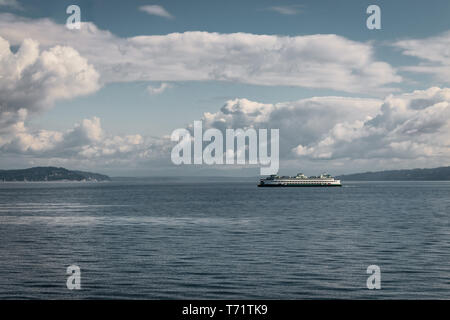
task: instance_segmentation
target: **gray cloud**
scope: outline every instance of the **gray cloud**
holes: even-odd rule
[[[354,121],[348,119],[333,126],[327,133],[319,139],[308,143],[301,143],[292,150],[299,158],[322,159],[369,159],[373,160],[378,158],[389,159],[403,159],[406,164],[410,160],[425,158],[437,160],[445,164],[450,155],[450,89],[431,88],[426,90],[419,90],[412,93],[386,97],[378,114],[365,121],[358,120]]]
[[[51,107],[55,101],[92,93],[100,87],[99,82],[151,81],[218,80],[265,85],[287,85],[316,88],[328,88],[350,92],[383,91],[386,85],[399,82],[400,78],[389,64],[375,60],[371,44],[355,42],[336,35],[318,35],[294,37],[271,36],[240,33],[222,34],[203,32],[174,33],[169,35],[120,38],[89,23],[84,23],[81,30],[74,32],[47,19],[32,20],[8,14],[0,14],[0,47],[0,151],[3,159],[18,159],[34,164],[82,165],[89,169],[100,166],[142,168],[150,165],[166,168],[171,166],[169,156],[172,144],[168,137],[152,138],[136,134],[117,136],[103,131],[99,118],[85,119],[66,131],[36,130],[26,127],[27,120],[35,114]],[[427,166],[448,164],[450,140],[450,89],[430,88],[405,94],[391,95],[383,100],[341,97],[315,97],[298,101],[268,104],[242,99],[229,100],[218,112],[203,114],[204,127],[226,128],[280,128],[282,167],[336,168],[378,168],[409,167],[422,164]],[[416,67],[407,67],[408,71],[432,73],[444,81],[449,76],[448,33],[438,37],[422,40],[408,40],[396,44],[405,53],[427,61]],[[158,88],[149,87],[149,94],[164,91],[163,85]],[[13,54],[10,45],[20,45],[19,49]]]
[[[9,137],[0,144],[0,152],[4,155],[26,156],[30,159],[52,160],[60,163],[70,161],[74,163],[79,161],[91,167],[99,164],[128,163],[128,165],[135,166],[141,163],[169,155],[170,142],[169,138],[159,138],[143,137],[138,134],[118,136],[109,134],[102,129],[101,122],[97,116],[90,119],[85,119],[64,132],[45,130],[33,130],[26,127],[23,123],[10,132]]]
[[[67,99],[95,92],[99,87],[99,75],[91,65],[72,48],[63,46],[56,46],[40,52],[37,41],[29,39],[23,41],[16,53],[12,53],[9,42],[0,37],[0,146],[8,145],[11,150],[21,151],[28,150],[46,150],[50,148],[61,139],[61,134],[43,130],[36,135],[30,135],[25,128],[25,121],[31,116],[44,110],[48,110],[56,100]]]
[[[430,74],[443,83],[450,83],[450,30],[440,35],[422,39],[411,39],[398,41],[393,44],[396,48],[400,49],[404,55],[415,57],[422,60],[419,64],[412,66],[407,66],[402,68],[403,70],[416,73]]]
[[[205,113],[202,119],[207,127],[213,127],[222,130],[226,128],[280,128],[280,155],[282,162],[282,168],[312,168],[316,170],[327,168],[344,172],[359,170],[440,165],[447,165],[450,154],[450,89],[433,87],[426,90],[419,90],[409,93],[388,96],[384,100],[337,97],[317,97],[291,102],[272,104],[265,104],[243,99],[230,100],[217,113]]]
[[[382,105],[382,100],[339,97],[314,97],[297,101],[272,104],[265,104],[244,99],[229,100],[217,113],[205,113],[202,119],[206,128],[212,127],[222,130],[229,128],[257,128],[280,129],[280,156],[285,159],[295,157],[291,149],[299,144],[309,144],[322,139],[335,126],[346,121],[364,121],[376,115]]]
[[[91,23],[82,23],[81,29],[75,32],[55,23],[48,19],[33,20],[8,14],[0,14],[0,34],[14,44],[20,43],[25,36],[38,40],[43,46],[66,45],[74,48],[101,72],[103,82],[141,81],[205,81],[209,80],[228,81],[268,86],[294,86],[312,88],[325,88],[349,92],[363,92],[378,93],[393,89],[386,87],[402,80],[394,68],[387,63],[375,59],[372,44],[353,41],[337,35],[314,35],[293,37],[272,35],[260,35],[244,33],[223,34],[206,32],[188,32],[154,36],[140,36],[128,38],[119,38],[107,31],[101,30]]]
[[[242,99],[228,100],[218,112],[204,114],[201,118],[204,128],[217,128],[221,130],[228,128],[269,128],[280,129],[280,153],[282,170],[308,170],[313,172],[328,169],[337,173],[362,170],[421,166],[446,165],[450,155],[450,89],[431,88],[406,94],[392,95],[383,100],[341,97],[317,97],[290,102],[268,104]],[[12,155],[26,155],[30,162],[73,165],[96,169],[104,167],[145,171],[149,167],[153,170],[176,170],[169,160],[173,144],[168,137],[152,138],[135,134],[119,136],[109,134],[102,129],[100,119],[94,118],[84,120],[63,132],[44,130],[34,131],[25,127],[23,123],[14,126],[7,141],[0,142],[0,151],[6,159]]]
[[[76,96],[88,94],[96,91],[99,87],[98,81],[99,75],[91,65],[72,48],[61,46],[56,46],[40,52],[37,41],[25,39],[16,53],[11,52],[9,42],[0,37],[0,113],[6,117],[8,113],[13,113],[23,109],[28,113],[35,112],[48,108],[58,99],[69,99]]]

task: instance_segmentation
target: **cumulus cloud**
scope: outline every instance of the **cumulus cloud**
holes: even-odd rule
[[[2,155],[6,152],[18,154],[23,154],[29,152],[44,152],[53,148],[56,144],[62,140],[62,134],[58,132],[46,130],[40,130],[30,133],[25,126],[25,121],[18,121],[9,127],[7,134],[3,133],[0,137],[0,150],[2,151]]]
[[[159,81],[161,86],[147,88],[150,94],[158,94],[170,87],[169,81],[202,80],[230,81],[261,85],[284,85],[313,88],[326,88],[350,92],[379,92],[402,80],[390,65],[375,59],[372,44],[353,41],[336,35],[315,35],[294,37],[240,33],[226,34],[203,32],[189,32],[164,35],[120,38],[89,23],[83,23],[81,30],[74,32],[47,19],[34,20],[0,13],[0,118],[0,152],[3,159],[11,156],[24,155],[36,163],[48,162],[63,165],[74,161],[88,167],[108,164],[138,166],[156,159],[161,167],[170,164],[171,143],[169,137],[153,138],[138,135],[113,135],[103,130],[99,118],[84,119],[66,131],[38,130],[27,127],[27,119],[34,114],[50,107],[55,101],[92,93],[99,89],[100,83],[127,81]],[[430,88],[430,89],[389,96],[383,100],[376,99],[341,97],[315,97],[292,102],[264,103],[242,99],[229,100],[219,111],[206,113],[202,117],[205,128],[255,128],[280,129],[280,156],[286,165],[301,167],[307,165],[325,167],[346,165],[355,169],[383,164],[382,169],[394,166],[409,167],[413,164],[440,165],[448,164],[450,140],[450,89]],[[448,51],[449,35],[445,34],[438,37],[422,40],[406,40],[395,43],[404,53],[426,61],[415,67],[407,67],[408,71],[432,73],[447,81],[450,63]],[[10,46],[19,46],[13,51]]]
[[[94,68],[72,48],[64,46],[56,46],[40,52],[37,41],[29,39],[23,41],[16,53],[12,53],[9,42],[0,37],[0,123],[4,126],[13,124],[24,120],[27,115],[49,108],[56,100],[72,98],[76,96],[92,93],[99,88],[98,80],[99,76]]]
[[[91,65],[72,48],[64,46],[55,46],[40,52],[38,42],[26,38],[15,53],[12,53],[9,42],[0,37],[0,146],[4,150],[17,153],[30,152],[43,152],[51,149],[62,141],[64,136],[60,133],[46,130],[40,130],[36,132],[30,132],[26,129],[25,124],[28,118],[51,107],[56,100],[67,99],[95,92],[99,87],[99,75]]]
[[[363,98],[335,97],[317,97],[282,103],[264,103],[243,99],[228,100],[218,112],[207,112],[201,117],[204,129],[216,128],[222,131],[229,128],[279,129],[281,169],[304,169],[316,172],[326,169],[339,173],[358,170],[447,165],[450,153],[450,89],[435,88],[388,96],[384,100]],[[45,161],[60,165],[81,164],[88,168],[101,169],[105,166],[119,168],[166,168],[174,167],[170,161],[170,152],[174,144],[168,137],[152,138],[137,134],[123,135],[112,135],[102,129],[100,118],[83,119],[67,131],[34,130],[27,128],[23,122],[15,123],[8,135],[0,135],[0,153],[7,158],[13,154],[25,155],[35,163],[41,164]],[[26,117],[25,111],[21,111],[22,117]]]
[[[85,119],[66,131],[34,130],[26,127],[23,121],[13,127],[8,134],[0,135],[0,153],[6,158],[12,154],[25,155],[35,163],[42,164],[45,159],[56,165],[72,164],[76,162],[90,168],[97,166],[112,165],[132,167],[141,166],[141,169],[150,163],[154,167],[173,167],[170,161],[170,153],[174,143],[167,137],[154,138],[142,136],[138,134],[120,136],[107,133],[102,128],[100,119],[95,117],[90,119]],[[374,99],[363,99],[339,97],[319,97],[290,102],[271,104],[266,104],[244,99],[236,99],[227,101],[223,107],[217,113],[205,113],[202,118],[205,129],[214,127],[223,130],[227,128],[280,128],[281,155],[282,159],[294,158],[291,149],[300,143],[318,140],[334,125],[347,119],[357,120],[366,119],[370,115],[374,116],[378,112],[381,101]]]
[[[394,43],[394,46],[402,50],[403,54],[421,59],[422,61],[417,65],[404,67],[403,69],[407,71],[419,73],[431,74],[444,83],[450,83],[450,31],[449,31],[437,36],[421,39],[414,39],[402,40]]]
[[[345,121],[363,121],[376,115],[381,105],[381,100],[373,99],[338,97],[314,97],[297,101],[272,104],[266,104],[244,99],[229,100],[217,113],[205,113],[202,118],[205,127],[216,128],[223,131],[228,128],[280,129],[280,157],[285,158],[292,158],[291,148],[299,144],[308,144],[321,139],[336,125]]]
[[[170,147],[168,138],[156,138],[144,137],[138,134],[124,135],[113,135],[106,132],[102,129],[101,122],[97,116],[90,119],[85,119],[76,124],[72,128],[62,132],[46,130],[34,130],[27,128],[23,122],[14,125],[7,135],[3,135],[0,141],[0,151],[2,156],[15,155],[25,155],[32,160],[43,159],[51,160],[52,163],[79,162],[91,167],[105,164],[124,163],[135,166],[143,162],[161,158],[169,154],[167,149]]]
[[[49,109],[55,101],[62,99],[69,99],[74,97],[91,93],[99,88],[99,74],[75,49],[65,46],[56,46],[40,51],[38,42],[30,39],[25,39],[15,53],[11,51],[10,44],[4,39],[0,37],[0,149],[3,157],[7,154],[19,154],[48,155],[62,146],[66,146],[70,138],[78,134],[80,138],[74,139],[80,141],[82,137],[87,141],[95,141],[101,139],[101,134],[98,130],[99,124],[96,119],[85,121],[68,133],[46,130],[30,130],[26,125],[28,118],[41,111]]]
[[[84,22],[80,30],[74,32],[47,19],[34,20],[20,17],[10,14],[0,14],[0,35],[16,44],[23,40],[25,35],[37,40],[44,46],[64,45],[73,47],[100,71],[103,82],[140,81],[205,81],[209,80],[228,81],[267,86],[294,86],[310,88],[325,88],[349,92],[381,92],[402,80],[394,68],[385,62],[376,60],[372,44],[353,41],[337,35],[282,36],[241,33],[225,34],[206,32],[189,32],[150,36],[139,36],[128,38],[120,38],[107,31],[98,29],[93,23]]]
[[[301,143],[292,149],[299,158],[326,159],[387,159],[402,159],[408,164],[408,160],[423,159],[434,159],[442,164],[447,164],[450,156],[450,89],[446,88],[442,89],[434,87],[426,90],[420,90],[405,94],[388,96],[384,101],[377,115],[364,121],[347,119],[332,126],[326,134],[315,140],[305,143]]]
[[[229,100],[217,113],[205,113],[202,119],[205,127],[216,128],[223,131],[227,128],[278,128],[280,132],[280,155],[283,167],[331,169],[347,172],[358,170],[396,168],[409,168],[417,166],[434,166],[447,165],[450,154],[450,89],[433,87],[426,90],[420,90],[409,93],[388,96],[384,100],[341,97],[317,97],[291,102],[268,104],[242,99]]]
[[[170,19],[171,19],[175,18],[163,7],[159,5],[145,5],[138,8],[140,9],[140,10],[147,13],[147,14],[154,15]]]

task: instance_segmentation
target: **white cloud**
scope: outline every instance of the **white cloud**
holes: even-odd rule
[[[304,7],[301,5],[288,5],[284,6],[272,6],[268,8],[268,10],[276,12],[283,15],[296,15],[302,12],[302,10],[300,10]]]
[[[332,126],[325,135],[313,141],[299,144],[292,149],[295,154],[301,158],[320,159],[364,159],[368,160],[385,159],[402,159],[405,165],[418,159],[428,159],[442,165],[448,165],[448,160],[450,156],[450,89],[446,88],[442,89],[434,87],[426,90],[419,90],[412,93],[390,96],[385,99],[378,114],[364,121],[347,119]]]
[[[140,9],[140,10],[147,13],[151,15],[154,15],[170,19],[172,19],[174,18],[166,9],[159,5],[145,5],[138,8]]]
[[[145,138],[138,134],[126,135],[121,136],[109,134],[102,129],[101,122],[97,116],[90,119],[85,119],[64,132],[45,130],[34,130],[26,127],[23,122],[16,123],[7,135],[0,136],[0,151],[3,157],[10,155],[27,155],[28,160],[51,159],[55,163],[80,161],[90,166],[101,166],[106,163],[127,163],[134,166],[141,162],[159,158],[168,154],[169,138]]]
[[[72,98],[76,96],[88,94],[96,91],[99,87],[98,81],[99,75],[91,65],[72,48],[64,46],[56,46],[40,52],[37,41],[25,39],[15,54],[10,49],[10,44],[0,36],[0,119],[5,117],[10,118],[12,114],[24,108],[28,113],[40,111],[50,107],[56,100]]]
[[[56,46],[40,52],[37,41],[25,39],[15,53],[11,51],[9,42],[0,37],[0,146],[9,144],[9,149],[17,152],[36,151],[44,151],[50,149],[62,139],[61,134],[46,130],[41,130],[31,134],[25,127],[25,123],[29,117],[44,110],[48,110],[56,100],[67,99],[95,92],[99,87],[98,81],[99,75],[91,65],[72,48],[64,46]]]
[[[154,87],[150,85],[147,88],[148,93],[151,95],[157,95],[163,93],[166,89],[171,88],[171,85],[167,83],[161,83],[159,87]]]
[[[227,128],[278,128],[280,132],[280,154],[282,168],[306,168],[319,171],[327,169],[343,172],[392,168],[405,168],[439,166],[447,165],[450,157],[450,89],[433,87],[426,90],[420,90],[409,93],[388,96],[383,100],[340,97],[317,97],[291,102],[272,104],[266,104],[243,99],[230,100],[216,113],[205,113],[203,117],[204,127],[213,127],[223,130]]]
[[[403,54],[421,59],[422,61],[417,65],[404,67],[403,70],[412,72],[430,74],[434,76],[443,83],[450,83],[450,31],[449,31],[440,35],[423,39],[412,39],[399,41],[393,44],[394,46],[402,50]]]
[[[94,117],[91,119],[85,119],[80,123],[75,125],[73,129],[68,131],[64,136],[65,144],[70,146],[75,145],[94,143],[100,142],[104,135],[103,131],[101,127],[100,120],[98,117]]]
[[[52,131],[48,130],[39,130],[35,132],[31,133],[26,129],[23,122],[18,122],[20,123],[15,124],[12,133],[13,138],[9,141],[6,140],[2,146],[2,151],[12,152],[22,154],[32,152],[45,152],[54,148],[57,144],[61,142],[64,136],[59,132]]]
[[[103,82],[144,81],[228,81],[267,86],[293,86],[311,88],[324,88],[350,92],[367,92],[372,94],[392,90],[387,87],[402,81],[394,68],[387,63],[375,59],[372,44],[353,41],[337,35],[282,36],[241,33],[225,34],[205,32],[189,32],[152,36],[140,36],[128,38],[119,38],[107,31],[101,30],[91,23],[82,23],[81,30],[74,32],[47,19],[32,20],[8,14],[0,14],[0,34],[14,44],[20,43],[26,36],[37,40],[44,46],[64,45],[73,47],[100,71]]]
[[[16,0],[0,0],[0,7],[9,7],[15,9],[21,9],[22,7],[18,1]]]
[[[100,118],[85,119],[66,131],[38,130],[26,127],[28,118],[34,114],[50,107],[55,101],[92,93],[99,89],[99,82],[142,81],[160,81],[160,87],[148,87],[149,94],[158,94],[170,87],[168,81],[203,80],[231,81],[261,85],[284,85],[314,88],[326,88],[350,92],[379,92],[402,80],[390,65],[375,59],[372,44],[352,41],[336,35],[318,35],[291,37],[248,34],[244,33],[224,34],[201,32],[172,33],[167,35],[120,38],[89,23],[83,23],[81,30],[74,32],[47,19],[33,20],[8,14],[0,14],[0,45],[0,151],[2,158],[21,155],[37,163],[46,162],[92,166],[141,166],[155,160],[161,168],[170,165],[170,139],[144,137],[138,134],[124,135],[112,135],[102,129]],[[285,166],[298,167],[328,167],[375,168],[410,167],[419,163],[428,166],[448,164],[450,145],[450,89],[431,88],[406,94],[391,95],[383,100],[340,97],[315,97],[292,102],[270,104],[242,99],[229,100],[219,111],[202,115],[206,127],[225,128],[280,128],[280,154]],[[437,37],[421,40],[406,40],[395,43],[404,53],[426,61],[406,70],[433,74],[448,82],[450,66],[450,33]],[[20,46],[16,53],[11,50],[11,45]]]
[[[280,147],[281,167],[285,170],[304,170],[316,173],[326,169],[338,173],[364,170],[422,167],[447,165],[450,154],[450,88],[431,88],[406,94],[391,95],[383,100],[362,98],[336,97],[318,97],[274,104],[257,102],[246,99],[228,100],[218,112],[204,114],[202,118],[204,129],[213,127],[222,130],[229,128],[280,129]],[[3,159],[10,159],[12,154],[18,159],[27,159],[34,163],[73,166],[101,170],[106,167],[121,170],[131,168],[144,172],[146,168],[156,170],[171,170],[175,167],[170,163],[170,152],[173,144],[168,137],[152,138],[137,134],[113,135],[102,129],[100,118],[85,119],[64,132],[45,130],[35,130],[26,127],[23,121],[16,121],[7,134],[0,134],[0,151]],[[22,120],[26,117],[26,111],[21,110]]]
[[[0,136],[0,152],[3,158],[9,159],[12,154],[21,159],[27,159],[35,164],[74,165],[78,167],[82,164],[88,168],[101,169],[106,165],[120,167],[139,167],[142,171],[147,165],[156,168],[162,168],[173,167],[170,161],[170,152],[174,143],[167,137],[156,138],[146,137],[136,134],[119,136],[110,134],[102,129],[100,118],[85,119],[71,128],[63,132],[47,130],[36,130],[25,127],[26,112],[23,112],[21,121],[16,121],[15,125],[6,133]],[[205,113],[203,117],[204,127],[228,128],[245,128],[249,127],[264,128],[280,128],[281,139],[282,157],[292,157],[291,148],[301,142],[314,141],[319,140],[327,130],[344,119],[365,119],[368,115],[375,115],[382,101],[374,99],[362,99],[335,97],[319,97],[292,102],[273,104],[265,104],[244,99],[229,100],[218,113]]]
[[[212,127],[222,130],[229,128],[265,128],[280,129],[280,156],[285,159],[293,156],[291,149],[300,144],[309,144],[322,139],[334,126],[346,121],[364,121],[376,115],[379,111],[382,101],[377,99],[369,99],[338,97],[314,97],[297,101],[271,104],[265,104],[244,99],[229,100],[217,113],[207,113],[203,114],[204,127]]]

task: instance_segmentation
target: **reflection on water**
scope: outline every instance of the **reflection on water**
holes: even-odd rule
[[[119,182],[97,184],[33,183],[0,184],[0,298],[100,298],[170,298],[248,298],[290,299],[307,298],[450,298],[450,182],[397,182],[347,183],[341,188],[306,188],[270,189],[256,188],[255,182],[234,183],[229,179],[221,182],[195,183],[171,182],[167,183]],[[73,264],[80,266],[82,275],[82,291],[69,291],[66,287],[66,267]],[[366,289],[366,267],[373,264],[381,267],[382,290]]]

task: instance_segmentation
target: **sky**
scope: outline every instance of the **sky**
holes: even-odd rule
[[[44,165],[63,166],[72,169],[96,171],[114,176],[191,175],[259,175],[256,166],[238,166],[174,165],[169,158],[173,144],[169,137],[176,128],[188,128],[196,120],[203,120],[205,128],[276,128],[280,130],[280,174],[293,174],[301,171],[312,174],[328,171],[333,174],[389,169],[448,166],[450,157],[450,1],[360,1],[267,1],[263,0],[229,1],[117,1],[113,0],[65,1],[0,0],[0,168],[7,169]],[[68,5],[77,4],[81,10],[81,28],[70,30],[65,26]],[[366,25],[368,5],[377,4],[381,11],[381,30],[369,30]]]

